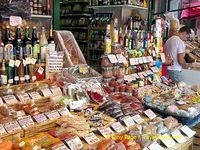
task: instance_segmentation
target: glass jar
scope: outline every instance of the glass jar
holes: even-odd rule
[[[112,78],[113,74],[113,70],[112,72],[113,67],[102,67],[102,76],[105,78]]]
[[[102,55],[101,58],[101,66],[104,67],[112,67],[113,65],[108,58],[108,56],[106,55]]]
[[[113,66],[113,76],[118,77],[120,72],[120,66]]]

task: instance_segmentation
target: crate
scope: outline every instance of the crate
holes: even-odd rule
[[[197,125],[192,128],[192,130],[196,131],[196,133],[194,137],[193,148],[193,150],[199,150],[200,148],[200,123],[197,124]]]

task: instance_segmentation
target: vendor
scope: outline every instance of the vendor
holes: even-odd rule
[[[167,66],[167,73],[170,78],[175,83],[177,83],[183,81],[183,77],[181,72],[182,70],[182,68],[187,69],[192,67],[192,64],[186,63],[184,58],[185,54],[185,46],[186,48],[184,41],[186,41],[189,36],[191,31],[189,27],[185,26],[184,26],[179,29],[178,34],[171,37],[166,41],[165,46],[166,52],[166,56],[170,56],[173,60],[173,64],[169,66]]]

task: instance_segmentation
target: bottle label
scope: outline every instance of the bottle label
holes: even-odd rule
[[[48,43],[48,48],[49,52],[53,52],[57,49],[55,49],[55,44],[54,43],[50,43],[49,45]]]
[[[18,67],[19,67],[20,63],[21,63],[20,60],[15,60],[15,66]]]
[[[8,79],[8,84],[13,84],[13,79]]]
[[[111,39],[107,38],[105,40],[105,53],[111,53]]]
[[[128,41],[128,48],[129,50],[132,49],[132,40],[130,38]]]
[[[11,59],[9,61],[9,65],[10,67],[14,67],[15,63],[15,61]]]
[[[125,47],[128,47],[128,38],[126,38],[125,41]]]
[[[37,59],[38,57],[39,52],[40,54],[40,45],[39,44],[35,44],[33,48],[33,58]]]
[[[20,77],[20,81],[23,81],[21,82],[25,81],[25,77]]]
[[[15,76],[14,79],[14,81],[19,81],[19,76]]]
[[[33,48],[31,44],[27,44],[26,47],[27,58],[28,57],[32,57],[33,55]]]
[[[3,52],[4,54],[3,50],[3,47],[0,46],[0,60],[4,59],[3,58]]]
[[[33,81],[37,80],[36,79],[36,76],[32,76],[31,79]]]
[[[4,56],[6,60],[8,60],[12,58],[13,54],[13,45],[11,44],[6,44],[4,48]]]
[[[114,29],[114,33],[113,40],[114,43],[118,43],[118,30],[116,29]]]
[[[7,84],[7,76],[5,75],[1,75],[2,84]]]
[[[29,80],[30,78],[30,76],[29,75],[25,75],[25,80]]]
[[[38,72],[41,76],[42,75],[44,71],[45,70],[41,67],[39,67]]]
[[[48,48],[47,45],[43,45],[45,46],[41,46],[41,53],[40,51],[41,56],[41,60],[44,61],[46,57],[47,49]]]

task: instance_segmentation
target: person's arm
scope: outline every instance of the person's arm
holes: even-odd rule
[[[186,53],[178,53],[178,54],[177,58],[178,56],[178,61],[179,63],[182,67],[183,68],[185,69],[192,68],[192,64],[188,63],[186,63],[184,58],[185,54]]]

